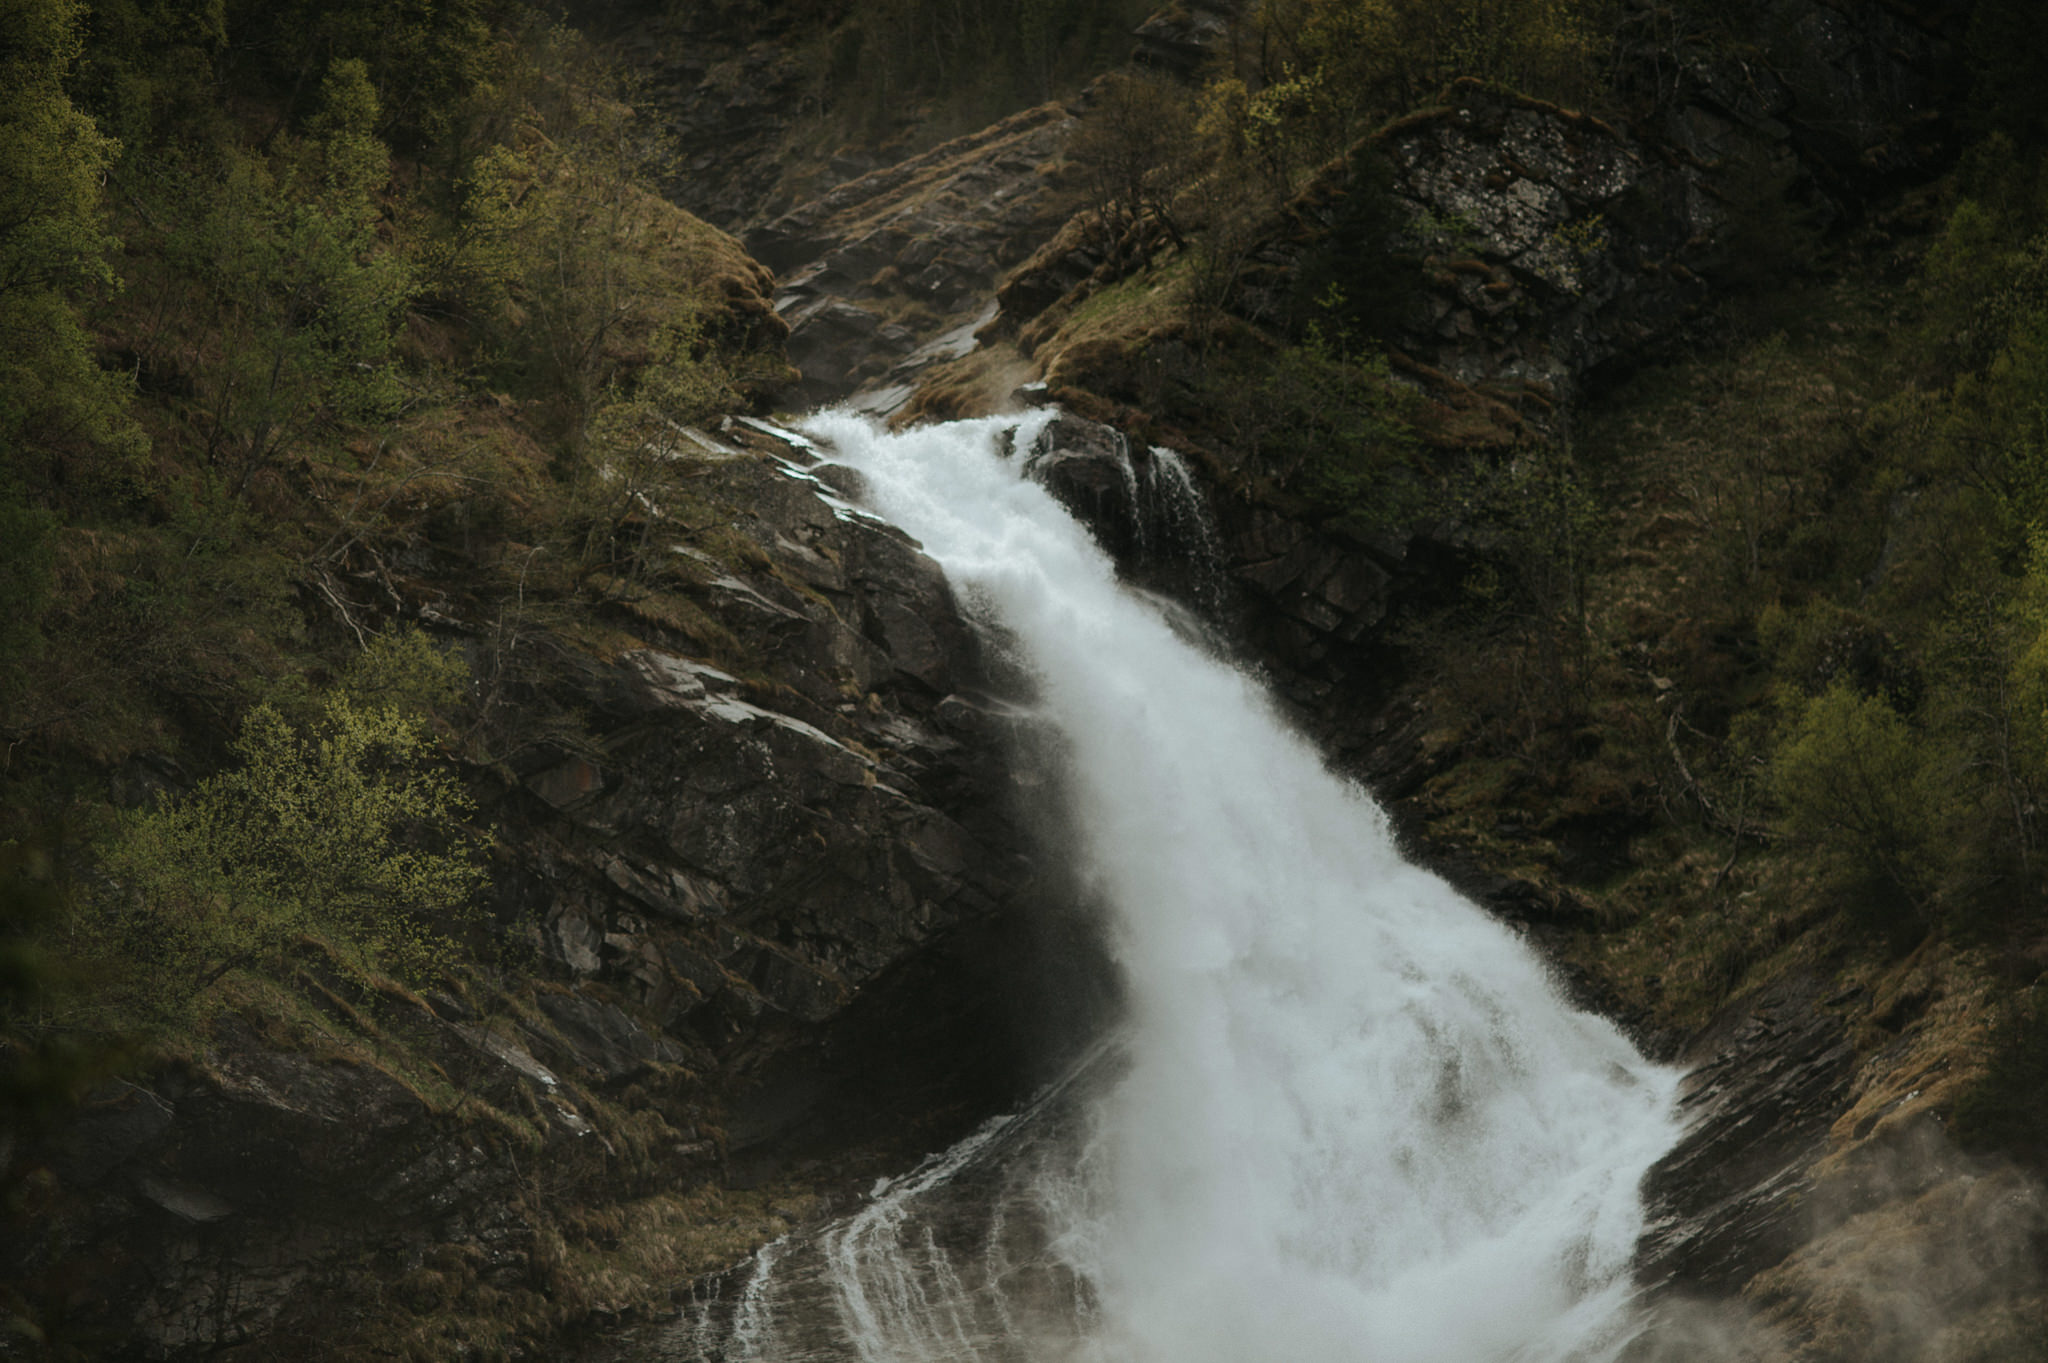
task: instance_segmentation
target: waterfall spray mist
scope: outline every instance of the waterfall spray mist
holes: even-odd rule
[[[856,418],[828,413],[806,427],[866,476],[872,507],[920,539],[968,602],[1012,639],[1039,688],[1034,704],[1065,747],[1061,796],[1079,881],[1102,906],[1128,996],[1120,1075],[1095,1098],[1069,1149],[1040,1163],[1031,1187],[1047,1250],[1084,1289],[1063,1337],[970,1343],[957,1302],[927,1350],[898,1320],[886,1339],[847,1319],[847,1357],[1069,1357],[1111,1363],[1533,1362],[1611,1358],[1635,1329],[1628,1269],[1641,1221],[1638,1181],[1675,1137],[1672,1073],[1643,1061],[1609,1024],[1569,1008],[1515,935],[1400,856],[1383,814],[1360,789],[1330,774],[1248,676],[1188,645],[1144,599],[1118,586],[1115,569],[1085,531],[997,450],[1028,447],[1042,414],[1004,442],[1005,421],[962,422],[887,436]],[[947,1261],[957,1292],[1003,1303],[1000,1273],[969,1287]],[[859,1301],[860,1265],[844,1264],[840,1300]]]

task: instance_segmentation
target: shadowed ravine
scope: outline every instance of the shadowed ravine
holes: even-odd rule
[[[866,479],[869,505],[922,541],[969,604],[1011,642],[1059,753],[1061,816],[1080,883],[1103,906],[1127,1001],[1119,1033],[1029,1111],[996,1121],[914,1173],[882,1186],[860,1212],[804,1239],[771,1246],[642,1350],[642,1356],[714,1360],[1088,1359],[1130,1363],[1357,1360],[1409,1363],[1610,1359],[1638,1329],[1629,1270],[1642,1219],[1638,1182],[1676,1137],[1673,1072],[1645,1062],[1609,1023],[1569,1008],[1516,935],[1400,856],[1383,813],[1281,722],[1253,679],[1185,642],[1151,603],[1120,587],[1106,554],[1000,447],[1026,449],[1044,417],[960,423],[886,436],[850,416],[825,415],[808,428]]]

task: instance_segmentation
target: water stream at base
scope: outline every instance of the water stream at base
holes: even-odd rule
[[[657,1354],[676,1360],[1154,1363],[1599,1363],[1618,1354],[1638,1327],[1628,1269],[1641,1222],[1639,1178],[1676,1137],[1673,1073],[1645,1062],[1607,1022],[1569,1008],[1516,935],[1400,856],[1383,814],[1360,789],[1330,774],[1246,675],[1185,641],[1150,602],[1118,585],[1114,568],[1082,528],[998,450],[1027,448],[1042,416],[965,422],[885,436],[857,417],[827,413],[805,428],[866,477],[871,507],[922,541],[966,602],[1010,638],[1039,690],[1033,705],[1063,743],[1061,798],[1079,879],[1105,907],[1129,1005],[1121,1031],[1027,1111],[997,1120],[913,1173],[880,1185],[860,1212],[806,1238],[772,1245],[665,1334]]]

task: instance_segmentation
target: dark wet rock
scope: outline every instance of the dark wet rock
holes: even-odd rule
[[[467,1139],[453,1142],[413,1090],[378,1067],[279,1050],[233,1020],[221,1024],[202,1065],[163,1072],[149,1090],[111,1085],[74,1119],[75,1129],[56,1129],[44,1139],[62,1196],[49,1205],[41,1234],[0,1247],[0,1260],[12,1274],[55,1284],[70,1320],[92,1321],[110,1356],[163,1357],[257,1339],[292,1309],[310,1307],[381,1236],[430,1234],[435,1213],[467,1207],[482,1223],[496,1219],[512,1175]]]
[[[561,1082],[554,1073],[538,1061],[518,1039],[511,1028],[501,1023],[494,1022],[486,1025],[458,1024],[450,1029],[476,1054],[496,1061],[512,1074],[543,1089],[555,1089]],[[465,1067],[450,1067],[460,1076]]]
[[[1089,527],[1110,555],[1122,562],[1135,555],[1142,537],[1138,468],[1130,441],[1115,428],[1062,413],[1045,426],[1031,448],[1023,453],[1024,473],[1050,491],[1074,517]]]
[[[903,1026],[845,1032],[850,1011],[907,1020],[941,997],[945,1015],[885,1067],[913,1092],[1000,1049],[1011,1016],[990,1014],[992,991],[938,982],[993,952],[1012,965],[1027,954],[992,933],[1038,892],[1011,812],[1005,748],[1016,730],[993,719],[980,652],[941,572],[907,537],[848,503],[856,483],[798,438],[741,422],[698,437],[692,488],[725,509],[718,556],[697,549],[671,580],[744,665],[705,656],[700,641],[651,617],[621,615],[637,642],[603,657],[560,644],[556,680],[581,717],[575,736],[548,737],[510,756],[491,818],[501,831],[496,920],[534,951],[502,997],[332,993],[333,1017],[404,1057],[405,1066],[293,1052],[231,1020],[198,1065],[99,1091],[66,1131],[7,1155],[12,1168],[52,1168],[49,1232],[0,1249],[0,1273],[90,1282],[62,1308],[134,1354],[154,1356],[248,1344],[360,1306],[366,1293],[444,1249],[502,1286],[530,1281],[542,1228],[574,1205],[597,1205],[649,1191],[618,1170],[622,1109],[677,1133],[644,1159],[661,1188],[683,1188],[720,1175],[724,1110],[791,1052],[830,1032],[848,1057],[902,1046]],[[518,1192],[528,1153],[471,1113],[485,1104],[524,1123],[550,1170],[546,1195]],[[848,1089],[817,1109],[827,1121],[833,1104],[871,1097]],[[982,1084],[1017,1082],[1001,1067]],[[937,952],[947,967],[912,968]]]
[[[61,1178],[73,1184],[94,1185],[107,1178],[111,1173],[160,1145],[172,1128],[176,1116],[171,1105],[154,1092],[123,1081],[112,1081],[95,1088],[82,1103],[61,1145],[53,1153],[52,1166]]]
[[[1197,79],[1205,66],[1228,42],[1232,10],[1224,5],[1192,4],[1168,6],[1150,17],[1134,31],[1138,46],[1133,55],[1137,62],[1185,80]]]
[[[535,997],[539,1007],[555,1025],[557,1032],[578,1061],[610,1083],[636,1076],[655,1064],[678,1062],[682,1053],[653,1035],[615,1005],[578,994],[544,992]]]
[[[675,201],[721,228],[738,233],[767,211],[778,211],[775,196],[789,192],[773,169],[796,111],[803,107],[812,73],[790,38],[802,17],[776,5],[716,6],[689,5],[650,14],[640,9],[619,13],[609,46],[642,77],[636,107],[680,149],[680,158],[663,188]],[[844,179],[867,167],[851,160],[830,169]],[[602,24],[604,15],[594,11],[590,22]]]
[[[210,1224],[233,1216],[235,1209],[231,1203],[211,1192],[196,1185],[159,1176],[143,1169],[134,1173],[134,1182],[138,1192],[150,1202],[184,1221],[194,1224]]]
[[[583,758],[573,757],[526,778],[528,788],[557,809],[567,810],[585,802],[604,789],[605,779],[602,770]]]
[[[1957,23],[1945,6],[1896,6],[1869,0],[1774,0],[1760,7],[1744,47],[1712,43],[1703,35],[1686,38],[1662,63],[1642,62],[1633,69],[1663,79],[1665,88],[1648,90],[1665,112],[1664,134],[1670,143],[1710,164],[1744,152],[1743,139],[1782,144],[1831,198],[1834,211],[1854,211],[1857,199],[1937,173],[1953,147],[1944,112],[1956,108],[1959,82]]]
[[[811,402],[833,401],[868,386],[894,386],[904,391],[920,369],[971,349],[975,331],[994,314],[986,306],[1004,275],[1056,232],[1067,216],[1056,188],[1044,174],[1078,126],[1070,109],[1051,103],[1010,116],[984,130],[847,181],[748,233],[748,248],[784,276],[776,308],[789,323],[791,360],[805,373],[802,395]]]
[[[1681,1281],[1689,1293],[1728,1293],[1790,1252],[1810,1230],[1805,1199],[1815,1186],[1814,1166],[1828,1150],[1828,1130],[1845,1105],[1857,1058],[1841,1024],[1816,1004],[1812,979],[1795,975],[1731,1005],[1684,1049],[1679,1061],[1690,1068],[1679,1107],[1688,1129],[1676,1148],[1654,1167],[1644,1182],[1649,1221],[1638,1250],[1639,1275],[1650,1285]]]
[[[1117,563],[1127,582],[1206,611],[1223,605],[1221,545],[1206,498],[1178,454],[1132,441],[1114,427],[1062,412],[1046,423],[1020,457],[1026,475],[1046,488],[1090,532]]]
[[[110,782],[110,793],[114,802],[123,808],[148,808],[163,800],[172,798],[192,785],[192,777],[176,760],[165,754],[146,752],[127,757],[114,769]]]

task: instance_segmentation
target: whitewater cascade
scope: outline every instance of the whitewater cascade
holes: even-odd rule
[[[1038,685],[1033,705],[1064,746],[1062,796],[1080,881],[1104,905],[1129,1004],[1120,1034],[1036,1110],[995,1121],[807,1242],[771,1245],[717,1311],[700,1311],[663,1344],[662,1357],[716,1360],[1072,1360],[1083,1363],[1589,1363],[1614,1358],[1638,1327],[1628,1269],[1642,1220],[1637,1184],[1676,1137],[1674,1072],[1645,1062],[1609,1023],[1570,1008],[1516,935],[1400,856],[1383,813],[1283,724],[1254,679],[1187,642],[1142,595],[1125,590],[1091,536],[999,451],[1028,448],[1044,414],[881,433],[859,417],[826,413],[805,428],[866,478],[869,506],[923,542],[968,604],[1003,632]],[[948,1197],[978,1205],[971,1232],[939,1210]]]

